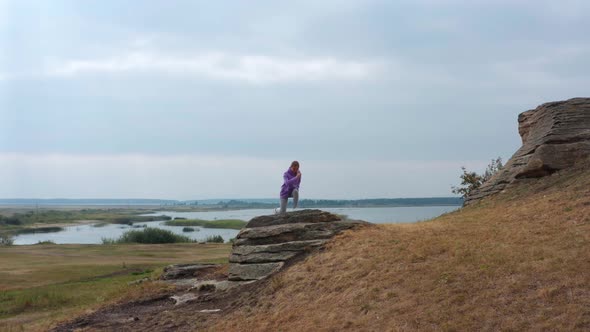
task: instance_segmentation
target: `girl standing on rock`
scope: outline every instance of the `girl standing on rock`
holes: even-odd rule
[[[301,173],[299,170],[299,161],[293,161],[290,167],[283,175],[284,182],[281,188],[280,197],[280,213],[286,213],[288,200],[289,197],[293,197],[293,208],[296,208],[298,204],[299,194],[299,188],[301,180]]]

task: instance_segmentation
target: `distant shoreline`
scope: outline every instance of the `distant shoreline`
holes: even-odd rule
[[[148,199],[32,199],[0,199],[0,208],[25,209],[119,209],[188,211],[213,211],[275,208],[279,204],[278,199],[273,198],[255,199],[216,199],[184,201]],[[413,207],[436,206],[462,206],[463,200],[459,197],[427,197],[423,198],[386,198],[347,200],[327,199],[301,199],[298,206],[303,209],[332,208],[366,208],[389,207]]]
[[[263,209],[272,208],[270,207],[217,207],[197,206],[193,207],[177,206],[143,205],[102,205],[98,204],[90,205],[78,205],[40,204],[36,205],[26,204],[0,204],[0,209],[33,209],[37,208],[46,210],[47,209],[93,209],[122,209],[145,210],[168,211],[182,212],[195,211],[223,211],[240,210]],[[419,205],[384,205],[346,206],[303,207],[300,209],[344,208],[384,208],[407,207],[449,206],[462,206],[462,204],[423,204]]]

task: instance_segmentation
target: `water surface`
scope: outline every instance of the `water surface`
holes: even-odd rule
[[[355,219],[362,220],[374,223],[390,223],[413,222],[430,219],[445,213],[453,211],[459,208],[459,206],[428,206],[424,207],[390,207],[368,208],[321,208],[321,210],[343,215],[347,215],[351,219]],[[214,220],[219,219],[238,219],[247,221],[257,216],[274,214],[274,209],[250,209],[246,210],[210,211],[202,212],[184,212],[162,211],[151,214],[146,214],[146,216],[155,216],[164,214],[173,217],[180,217],[190,219]],[[292,209],[287,210],[292,212]]]
[[[64,227],[64,231],[49,233],[24,234],[13,237],[15,245],[35,244],[41,241],[51,241],[57,244],[102,244],[102,238],[118,239],[124,232],[131,230],[141,230],[144,228],[136,228],[126,225],[109,224],[99,227],[95,227],[92,225],[80,225]],[[196,232],[182,232],[183,226],[170,226],[164,225],[165,221],[155,221],[151,222],[138,222],[133,225],[141,226],[154,227],[169,230],[176,234],[184,235],[194,240],[203,241],[209,236],[217,235],[221,235],[226,242],[235,237],[239,231],[231,229],[221,229],[203,228],[196,226],[191,226]]]
[[[117,239],[126,231],[134,229],[142,229],[124,225],[108,224],[101,227],[94,227],[94,225],[80,225],[65,227],[63,231],[52,233],[23,234],[13,237],[15,245],[35,244],[41,241],[52,241],[57,244],[101,244],[103,238]],[[413,222],[430,219],[459,208],[459,206],[429,206],[425,207],[394,207],[372,208],[323,208],[322,210],[347,216],[351,219],[363,220],[374,223],[390,223]],[[145,215],[154,216],[167,215],[171,217],[180,217],[190,219],[217,220],[224,219],[238,219],[247,221],[257,216],[274,214],[274,209],[249,209],[245,210],[212,211],[202,212],[183,212],[163,211]],[[138,222],[133,225],[153,227],[170,230],[176,234],[181,234],[199,241],[204,241],[208,236],[221,235],[226,242],[235,237],[239,231],[230,229],[222,229],[204,228],[196,226],[192,226],[197,232],[182,232],[183,226],[170,226],[164,225],[165,221],[154,221],[152,222]]]

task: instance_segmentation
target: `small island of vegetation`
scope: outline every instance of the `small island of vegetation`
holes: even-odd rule
[[[148,227],[141,230],[131,230],[126,232],[117,239],[102,238],[102,244],[129,244],[131,243],[148,244],[184,243],[198,243],[202,242],[207,243],[224,243],[223,237],[219,235],[209,236],[203,241],[195,240],[183,235],[179,235],[167,230]]]

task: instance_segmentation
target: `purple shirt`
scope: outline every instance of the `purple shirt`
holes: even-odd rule
[[[281,188],[280,197],[281,198],[287,198],[291,196],[294,189],[299,189],[300,182],[301,178],[297,178],[297,174],[292,171],[290,167],[283,175],[284,182]]]

